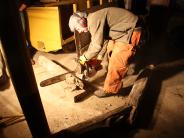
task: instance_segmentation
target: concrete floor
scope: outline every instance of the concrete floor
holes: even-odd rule
[[[40,82],[51,77],[59,75],[68,72],[50,60],[54,60],[65,66],[71,70],[75,69],[77,65],[74,59],[76,57],[76,53],[65,53],[61,52],[60,54],[48,53],[37,51],[35,55],[34,54],[34,59],[36,63],[33,67],[34,72],[42,102],[51,133],[55,133],[75,125],[82,122],[93,118],[100,115],[105,114],[110,111],[124,105],[125,103],[126,96],[115,96],[109,97],[105,99],[100,99],[93,95],[90,95],[89,97],[78,103],[74,103],[74,96],[79,93],[83,90],[72,90],[69,86],[65,81],[59,82],[55,84],[49,86],[43,87],[40,86]],[[10,85],[0,93],[0,98],[1,114],[0,114],[3,118],[0,123],[2,124],[1,135],[2,138],[19,137],[23,138],[27,138],[31,137],[27,124],[23,116],[20,116],[23,114],[20,106],[14,89],[11,80],[9,80]],[[20,128],[25,132],[16,130]],[[132,78],[135,79],[134,75]]]
[[[137,121],[135,127],[132,128],[126,127],[123,123],[109,128],[98,128],[82,135],[79,137],[106,137],[110,138],[114,137],[119,138],[123,137],[134,138],[171,138],[175,137],[180,138],[184,138],[184,78],[184,66],[177,66],[173,67],[170,67],[160,70],[154,72],[151,77],[138,111]],[[40,81],[52,76],[60,74],[60,72],[56,71],[39,64],[38,61],[39,56],[42,55],[50,59],[55,59],[69,68],[75,68],[73,60],[75,53],[64,53],[56,54],[37,52],[34,58],[37,62],[33,67],[43,105],[49,126],[52,133],[58,132],[63,129],[94,116],[105,113],[123,104],[123,97],[113,97],[105,99],[99,99],[94,96],[92,96],[80,103],[73,103],[73,96],[76,93],[65,91],[64,81],[50,86],[44,87],[39,86]],[[152,63],[156,65],[162,63],[177,61],[183,59],[183,49],[181,40],[183,40],[182,33],[183,29],[180,24],[183,20],[177,13],[168,20],[165,20],[164,11],[162,8],[152,14],[152,21],[156,20],[161,22],[151,22],[152,39],[144,59],[146,65]],[[11,116],[3,124],[0,128],[0,138],[28,138],[32,137],[26,122],[22,116],[22,112],[11,82],[8,88],[0,92],[0,105],[1,109],[0,116]],[[164,27],[169,30],[169,39],[166,38],[166,34],[163,30]],[[172,27],[167,27],[164,23],[168,21]],[[173,25],[179,26],[180,29],[172,29]],[[175,22],[177,18],[179,22]]]

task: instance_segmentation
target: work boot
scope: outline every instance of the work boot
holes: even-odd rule
[[[96,90],[94,93],[94,95],[100,98],[106,98],[104,97],[114,96],[116,94],[112,93],[109,93],[105,92],[102,90]]]

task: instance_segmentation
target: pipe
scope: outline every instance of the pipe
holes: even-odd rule
[[[41,100],[36,82],[36,81],[31,63],[29,57],[28,52],[26,46],[26,42],[25,37],[21,23],[20,17],[18,11],[17,5],[16,4],[16,0],[1,0],[0,4],[0,8],[1,20],[0,25],[1,29],[0,34],[1,39],[3,48],[9,69],[10,74],[12,82],[14,86],[16,94],[27,122],[30,130],[33,137],[38,138],[45,137],[50,135],[50,131],[49,128],[46,118]]]

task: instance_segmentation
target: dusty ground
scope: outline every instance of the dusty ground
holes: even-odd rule
[[[76,90],[72,91],[69,87],[69,85],[64,81],[45,87],[40,87],[40,83],[41,81],[54,76],[59,75],[66,72],[65,70],[55,64],[54,65],[50,64],[54,62],[48,59],[56,60],[67,67],[72,70],[76,69],[75,68],[76,64],[73,60],[76,55],[75,53],[69,54],[60,53],[60,55],[50,54],[49,53],[37,52],[34,58],[36,63],[33,67],[41,98],[47,119],[51,132],[52,133],[60,132],[59,131],[77,124],[83,121],[85,121],[101,114],[105,113],[118,107],[123,105],[125,101],[124,102],[124,97],[120,97],[116,96],[107,98],[106,100],[100,99],[94,96],[91,96],[85,100],[80,103],[74,103],[73,97],[81,91]],[[10,85],[8,88],[1,92],[1,98],[0,102],[1,106],[1,116],[4,118],[1,123],[3,127],[1,130],[2,137],[14,137],[14,136],[27,138],[31,136],[27,127],[26,122],[22,117],[12,117],[14,116],[23,114],[22,112],[14,90],[10,80]],[[18,129],[20,124],[25,133],[14,131]],[[44,56],[47,59],[39,59]],[[10,116],[10,118],[5,118],[6,116]],[[22,123],[21,118],[23,121]]]
[[[139,109],[137,121],[135,127],[131,128],[121,123],[109,128],[101,128],[93,130],[88,133],[82,135],[81,137],[97,137],[101,136],[110,138],[114,137],[118,138],[122,137],[137,138],[171,138],[175,137],[180,138],[184,138],[184,67],[179,67],[175,66],[160,70],[153,73],[150,79]],[[37,52],[34,58],[37,62],[33,67],[47,119],[51,132],[55,133],[69,126],[85,120],[93,116],[105,113],[107,111],[117,107],[123,104],[123,97],[114,97],[105,99],[99,99],[93,96],[91,96],[81,103],[74,103],[72,98],[75,93],[65,91],[65,86],[64,81],[47,87],[39,87],[40,81],[47,78],[59,74],[51,69],[49,70],[42,66],[38,62],[38,57],[41,55],[45,56],[50,59],[56,59],[61,63],[69,67],[76,64],[72,61],[76,54],[72,53],[62,53],[56,54]],[[147,48],[146,58],[143,59],[145,64],[149,64],[152,63],[156,65],[161,63],[170,62],[183,59],[183,46],[181,40],[183,39],[182,34],[184,30],[182,25],[183,21],[183,16],[179,16],[176,14],[167,20],[165,10],[161,8],[152,13],[151,24],[152,38],[150,43]],[[0,92],[0,103],[1,109],[0,116],[4,117],[9,116],[8,120],[3,123],[0,128],[0,138],[29,138],[31,135],[27,124],[22,114],[22,112],[12,85],[10,80],[10,84],[8,88]],[[164,22],[172,24],[169,28]],[[165,33],[165,29],[171,32]],[[155,23],[154,20],[161,21]],[[173,25],[177,28],[172,29]],[[160,23],[164,21],[163,25]],[[21,116],[14,116],[19,115]]]

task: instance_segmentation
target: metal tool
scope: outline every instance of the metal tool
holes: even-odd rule
[[[43,87],[53,84],[58,83],[56,82],[64,81],[66,79],[66,75],[72,72],[68,72],[57,76],[51,77],[53,78],[49,78],[45,80],[44,79],[41,83],[40,81],[40,86]]]

